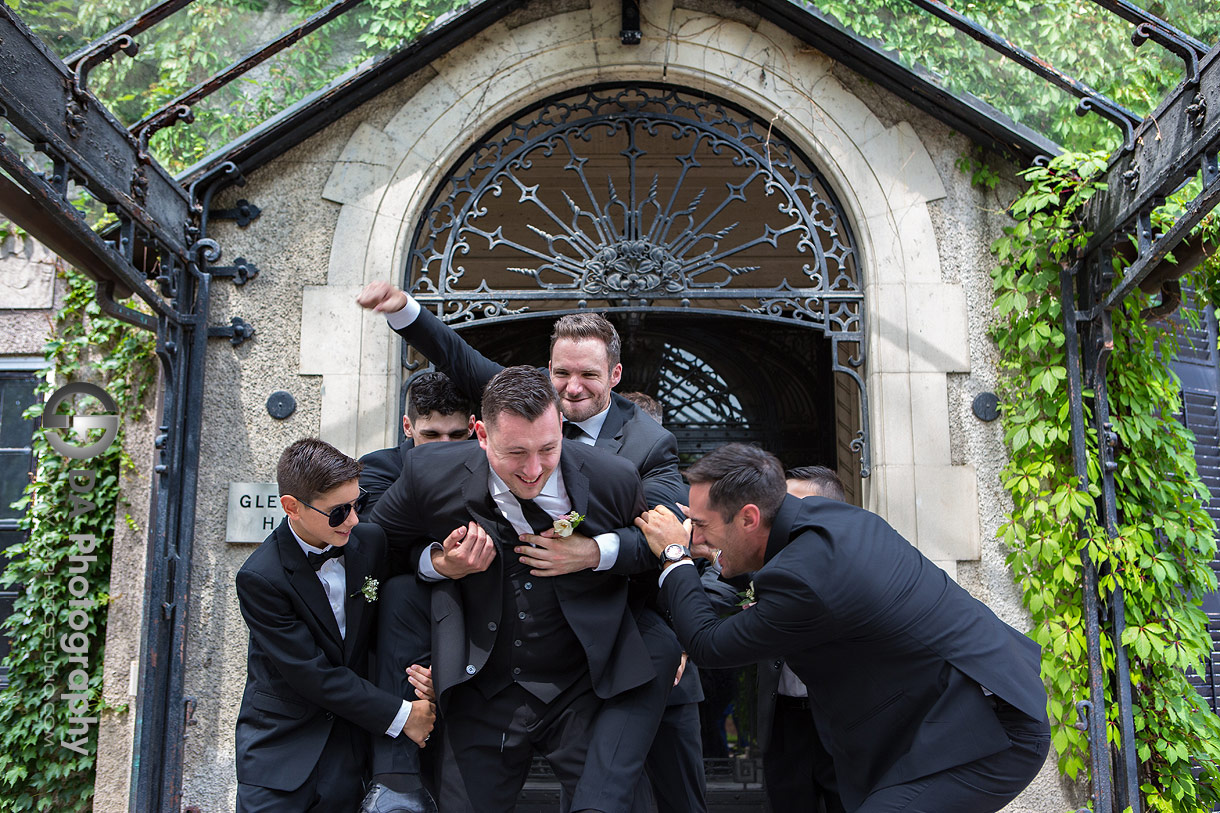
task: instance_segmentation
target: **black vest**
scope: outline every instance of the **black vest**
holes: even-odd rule
[[[554,577],[533,577],[509,544],[502,544],[499,551],[502,561],[504,583],[500,620],[496,627],[496,639],[486,664],[472,680],[473,684],[488,700],[514,682],[544,703],[550,703],[589,669],[582,645],[565,618],[556,592]],[[501,518],[497,528],[501,540],[516,541],[516,534],[510,523]]]

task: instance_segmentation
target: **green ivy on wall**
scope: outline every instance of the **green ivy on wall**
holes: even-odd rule
[[[2,585],[23,587],[1,631],[10,638],[9,686],[0,693],[0,807],[5,813],[27,811],[82,811],[91,809],[98,725],[70,722],[72,715],[99,719],[105,707],[101,690],[111,551],[116,518],[122,510],[128,523],[135,523],[120,502],[120,474],[134,468],[123,448],[123,420],[118,435],[105,452],[88,460],[71,460],[53,451],[42,428],[35,433],[33,448],[38,461],[36,474],[17,507],[25,510],[26,541],[7,550],[11,562],[0,578]],[[55,317],[51,340],[45,347],[47,379],[39,388],[45,394],[70,381],[86,381],[100,385],[114,398],[120,418],[142,417],[145,399],[155,379],[154,336],[101,314],[94,297],[95,283],[70,268],[63,272],[67,292],[62,310]],[[88,677],[87,687],[79,691],[68,686],[72,672],[83,668]],[[86,714],[75,715],[65,694],[83,694],[76,707]],[[72,536],[96,538],[96,546],[90,551]],[[88,592],[81,598],[81,581],[69,585],[73,576],[84,576]],[[25,417],[37,418],[42,404],[32,407]],[[72,469],[92,471],[94,476],[69,475]],[[80,559],[82,552],[96,559]]]
[[[1112,422],[1119,439],[1115,477],[1119,522],[1118,536],[1111,540],[1095,519],[1095,499],[1100,492],[1095,433],[1090,430],[1089,491],[1078,491],[1072,459],[1064,332],[1060,301],[1060,272],[1091,237],[1077,226],[1081,207],[1099,189],[1107,158],[1101,153],[1067,155],[1021,173],[1030,186],[1010,208],[1015,222],[992,247],[1001,265],[993,271],[996,319],[991,333],[1001,352],[1001,393],[1005,438],[1010,458],[1001,476],[1015,506],[1000,531],[1033,621],[1032,635],[1043,648],[1042,665],[1060,770],[1073,779],[1088,769],[1088,742],[1077,724],[1076,701],[1089,698],[1080,555],[1085,548],[1104,574],[1100,587],[1103,596],[1116,587],[1124,590],[1127,625],[1123,638],[1130,657],[1141,786],[1147,811],[1210,811],[1220,799],[1220,724],[1184,674],[1210,656],[1212,644],[1198,598],[1218,586],[1209,564],[1216,555],[1215,526],[1204,508],[1209,495],[1196,473],[1192,434],[1173,416],[1180,411],[1180,384],[1168,365],[1178,345],[1172,325],[1140,318],[1146,296],[1131,296],[1113,315],[1114,348],[1106,371]],[[1214,286],[1215,269],[1206,264],[1197,272],[1200,289]],[[1107,697],[1108,732],[1113,742],[1118,726],[1112,698]],[[1103,662],[1112,674],[1114,649],[1103,640]],[[1088,538],[1077,539],[1081,522]]]

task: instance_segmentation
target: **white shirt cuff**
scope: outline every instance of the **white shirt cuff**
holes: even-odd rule
[[[394,312],[385,314],[388,323],[391,328],[396,330],[404,328],[413,323],[419,315],[421,311],[421,304],[407,293],[407,303],[401,310]]]
[[[593,537],[600,550],[600,559],[595,571],[602,571],[610,569],[616,563],[620,548],[620,541],[618,535],[612,532],[607,532]]]
[[[658,579],[658,586],[663,585],[664,581],[668,574],[678,567],[689,565],[693,567],[694,563],[692,559],[683,559],[663,569]]]
[[[422,551],[418,565],[418,574],[424,581],[433,582],[445,581],[447,577],[437,571],[432,562],[431,553],[434,549],[443,549],[441,543],[434,542]]]
[[[407,721],[411,710],[411,705],[409,701],[404,700],[399,711],[386,732],[387,735],[394,738],[398,737]]]

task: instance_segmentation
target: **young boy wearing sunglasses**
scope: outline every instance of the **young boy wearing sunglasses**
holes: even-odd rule
[[[281,505],[288,516],[247,559],[235,579],[240,607],[250,632],[247,681],[236,725],[237,813],[355,810],[360,802],[368,766],[370,736],[407,736],[422,747],[435,719],[429,674],[420,672],[411,677],[420,699],[398,697],[368,682],[370,647],[375,638],[377,586],[384,577],[386,539],[379,526],[358,522],[365,498],[357,482],[361,464],[319,439],[305,438],[290,445],[281,455],[277,473]]]

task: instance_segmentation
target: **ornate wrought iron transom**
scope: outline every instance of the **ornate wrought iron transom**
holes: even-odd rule
[[[867,427],[867,402],[858,369],[863,364],[863,298],[856,266],[856,250],[842,210],[822,176],[778,130],[723,101],[681,88],[640,86],[631,88],[593,88],[544,101],[503,125],[469,151],[440,186],[418,226],[409,256],[408,288],[449,323],[484,323],[581,309],[684,314],[712,312],[813,327],[832,340],[834,369],[854,379],[861,392],[862,426]],[[869,469],[866,436],[862,430],[856,442],[864,474]]]

